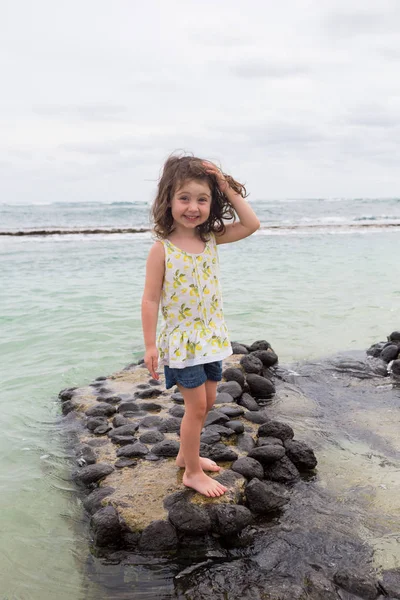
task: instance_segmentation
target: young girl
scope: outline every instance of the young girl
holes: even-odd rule
[[[217,245],[238,241],[254,233],[260,226],[259,220],[247,202],[245,188],[231,177],[223,174],[214,164],[189,156],[178,157],[172,156],[165,164],[152,210],[155,234],[158,238],[150,250],[147,262],[145,287],[142,302],[142,318],[145,346],[145,363],[153,378],[158,379],[157,369],[159,356],[164,367],[167,390],[176,384],[184,397],[185,412],[180,429],[180,450],[176,460],[178,466],[184,468],[183,483],[208,497],[220,497],[228,489],[203,471],[219,471],[220,467],[213,461],[199,456],[200,436],[208,412],[215,403],[217,382],[221,380],[223,359],[232,353],[224,318],[219,280]],[[156,343],[156,330],[160,300],[163,319],[162,328]],[[224,224],[223,220],[232,220],[231,224]],[[235,211],[240,221],[235,223]]]

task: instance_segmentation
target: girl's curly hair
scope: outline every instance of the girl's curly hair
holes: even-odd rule
[[[173,230],[173,219],[171,209],[171,201],[174,194],[181,184],[186,180],[193,180],[204,181],[209,185],[212,195],[209,219],[197,227],[200,238],[205,242],[209,239],[208,233],[213,232],[222,233],[226,230],[223,220],[236,220],[235,212],[226,195],[220,191],[216,177],[207,172],[200,158],[186,155],[180,157],[172,155],[167,160],[164,166],[162,174],[158,184],[158,192],[153,204],[151,213],[154,224],[154,233],[158,238],[166,239]],[[232,189],[243,197],[247,196],[245,187],[228,175],[223,175]]]

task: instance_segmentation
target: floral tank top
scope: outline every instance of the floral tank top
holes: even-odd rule
[[[215,237],[212,232],[203,252],[199,254],[192,254],[180,249],[167,240],[162,240],[165,251],[165,271],[161,299],[161,307],[162,323],[157,342],[160,360],[160,364],[167,365],[171,368],[180,368],[222,360],[233,353],[229,340],[227,328],[224,321],[222,299],[219,278],[219,263]]]

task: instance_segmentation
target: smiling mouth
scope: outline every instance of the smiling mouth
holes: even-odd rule
[[[185,218],[189,220],[190,221],[194,221],[198,219],[200,217],[196,216],[192,217],[185,215]]]

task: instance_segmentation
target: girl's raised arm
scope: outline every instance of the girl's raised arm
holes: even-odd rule
[[[238,241],[247,237],[254,233],[260,226],[260,222],[252,208],[243,197],[230,187],[222,172],[212,163],[208,162],[204,162],[207,171],[216,177],[220,190],[228,199],[239,217],[239,221],[231,224],[226,224],[224,233],[215,235],[216,243],[221,244]]]
[[[156,371],[158,364],[158,352],[156,344],[156,332],[159,307],[165,269],[165,252],[163,244],[157,241],[151,248],[148,257],[146,265],[146,271],[145,286],[142,298],[142,323],[145,347],[145,352],[144,361],[151,375],[155,379],[160,379]]]

